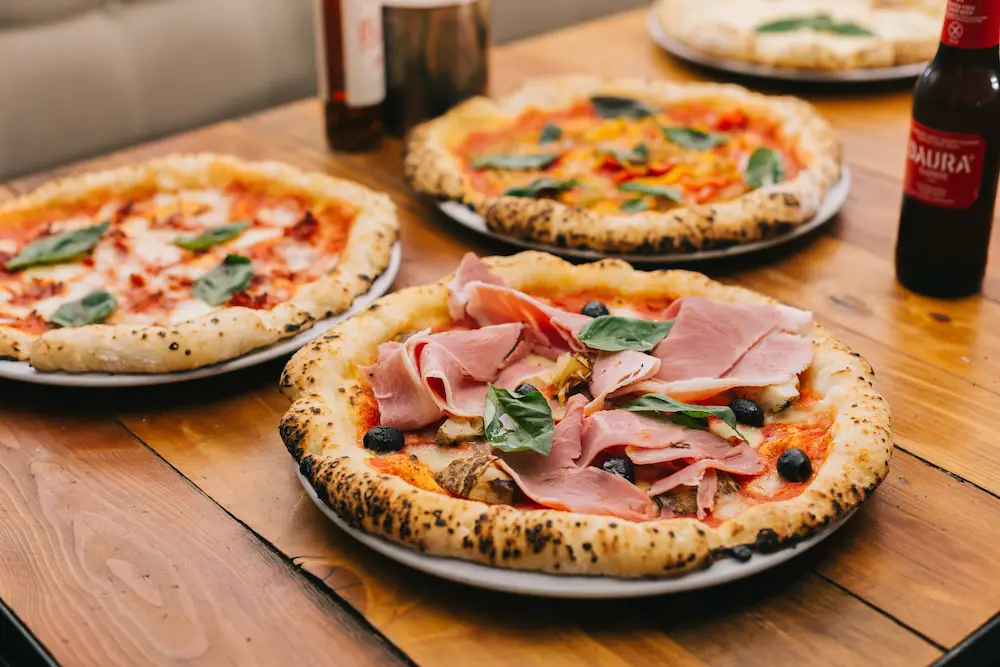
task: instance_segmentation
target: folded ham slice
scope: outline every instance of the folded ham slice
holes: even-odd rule
[[[657,450],[661,457],[639,462],[631,453],[630,457],[635,463],[657,462],[681,459],[695,459],[711,456],[726,456],[734,449],[726,440],[711,432],[688,428],[651,416],[623,410],[606,410],[595,413],[584,420],[581,455],[575,462],[580,467],[588,466],[602,452],[611,447],[623,446],[633,450]]]
[[[577,468],[572,461],[579,456],[585,397],[576,395],[569,399],[565,416],[555,427],[552,451],[548,457],[534,452],[502,453],[499,465],[507,471],[524,494],[542,506],[566,511],[615,516],[626,520],[641,521],[656,518],[655,505],[641,490],[624,478],[593,467]]]
[[[496,378],[499,370],[512,356],[527,350],[522,344],[524,327],[516,322],[466,331],[454,331],[432,334],[421,332],[410,337],[405,343],[390,342],[380,345],[377,363],[363,370],[369,377],[380,412],[380,424],[404,429],[422,428],[447,414],[454,416],[467,417],[483,416],[487,383]]]
[[[671,304],[664,315],[664,319],[674,319],[674,324],[668,336],[655,347],[653,353],[662,362],[655,379],[667,382],[703,377],[716,378],[723,376],[758,341],[778,325],[777,310],[771,306],[732,303],[696,297],[684,297]]]
[[[464,287],[463,294],[466,300],[466,314],[482,326],[511,322],[523,323],[527,326],[526,334],[534,342],[534,352],[555,359],[564,351],[582,351],[586,348],[577,338],[578,330],[592,318],[552,307],[511,288],[479,282],[471,282]]]
[[[613,389],[609,395],[661,393],[683,401],[697,401],[736,387],[761,387],[786,383],[807,368],[812,358],[813,348],[810,335],[813,325],[811,313],[785,306],[738,304],[685,296],[672,304],[663,315],[676,321],[670,333],[652,352],[662,362],[655,375]]]
[[[453,320],[462,320],[465,316],[465,307],[467,300],[463,290],[466,285],[471,282],[478,282],[495,285],[506,286],[505,281],[493,274],[489,267],[474,253],[470,252],[464,256],[451,281],[446,284],[449,289],[448,307]]]
[[[442,417],[443,413],[424,384],[414,361],[407,352],[405,344],[393,341],[380,344],[378,351],[378,360],[376,364],[361,369],[369,378],[380,412],[380,424],[394,426],[403,430],[420,428]]]
[[[718,477],[715,468],[707,468],[704,472],[701,479],[698,484],[697,497],[697,518],[704,519],[708,512],[714,509],[715,497],[718,487]]]
[[[585,414],[590,415],[604,408],[605,398],[614,391],[635,382],[650,378],[659,370],[661,362],[658,358],[634,350],[627,350],[608,354],[601,354],[593,366],[590,384],[590,391],[594,398],[585,408]]]
[[[763,472],[765,461],[748,445],[742,444],[737,446],[738,452],[724,459],[708,458],[700,459],[650,486],[647,491],[648,495],[653,496],[669,491],[682,484],[695,486],[699,484],[705,471],[710,468],[742,475],[755,475]]]

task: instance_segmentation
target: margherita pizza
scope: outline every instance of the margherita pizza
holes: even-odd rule
[[[607,81],[584,77],[536,81],[505,99],[474,98],[414,130],[407,142],[406,175],[417,191],[462,202],[481,214],[491,230],[523,240],[558,246],[621,253],[671,253],[723,246],[760,239],[791,228],[813,217],[827,192],[841,175],[840,147],[829,124],[807,103],[793,98],[766,97],[733,85],[654,82],[635,80]]]
[[[282,439],[319,495],[340,516],[368,532],[428,553],[509,568],[631,577],[680,573],[724,557],[749,558],[754,551],[769,551],[807,537],[858,506],[885,477],[892,446],[888,406],[876,390],[869,364],[814,324],[811,314],[688,271],[639,272],[617,259],[578,267],[545,254],[531,252],[483,261],[469,254],[449,281],[407,289],[386,297],[299,352],[287,365],[281,388],[294,402],[280,428]]]
[[[316,320],[343,311],[386,268],[397,231],[395,208],[387,197],[350,182],[273,163],[247,163],[218,155],[173,156],[117,170],[83,175],[46,185],[33,193],[0,206],[0,356],[27,361],[40,370],[158,373],[196,368],[241,355],[312,326]]]
[[[831,70],[844,70],[895,66],[923,62],[932,58],[938,46],[945,5],[944,0],[661,0],[658,6],[659,21],[663,30],[675,39],[709,55],[779,67]]]

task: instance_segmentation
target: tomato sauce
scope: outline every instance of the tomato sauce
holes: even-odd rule
[[[663,320],[665,312],[673,300],[666,298],[648,298],[640,296],[617,295],[606,291],[595,290],[554,296],[532,295],[541,301],[570,312],[579,313],[585,304],[590,301],[599,300],[603,302],[611,309],[626,307],[634,310],[639,318],[657,321]]]

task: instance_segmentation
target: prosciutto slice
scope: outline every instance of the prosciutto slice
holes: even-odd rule
[[[807,368],[812,358],[813,348],[809,335],[813,326],[812,314],[786,306],[736,304],[693,297],[685,297],[671,304],[664,317],[674,317],[675,323],[670,333],[652,352],[661,362],[660,369],[653,375],[613,389],[609,395],[661,393],[683,401],[697,401],[736,387],[761,387],[786,383]]]
[[[659,370],[661,362],[658,358],[636,351],[626,350],[609,354],[602,354],[593,365],[590,390],[594,398],[586,407],[584,411],[587,416],[603,409],[606,397],[614,391],[635,382],[650,378]]]
[[[464,256],[451,281],[446,284],[449,289],[448,305],[450,314],[454,320],[462,320],[465,316],[465,306],[468,301],[463,289],[469,282],[477,282],[502,286],[506,286],[505,281],[493,274],[489,267],[474,253],[470,252]]]
[[[650,416],[623,410],[599,411],[584,420],[581,455],[575,462],[580,467],[588,466],[602,452],[611,447],[624,446],[632,450],[657,450],[659,457],[650,456],[646,461],[637,461],[634,455],[629,454],[634,463],[650,463],[681,459],[695,459],[711,456],[727,456],[733,448],[726,440],[711,432],[688,428]]]
[[[642,491],[622,477],[592,467],[577,468],[572,461],[579,456],[581,434],[583,427],[583,409],[587,401],[585,397],[578,395],[569,398],[565,417],[555,426],[552,451],[548,457],[534,452],[503,453],[499,464],[514,480],[525,495],[543,506],[566,511],[615,516],[626,520],[641,521],[656,518],[655,505]]]
[[[502,366],[522,347],[524,325],[511,323],[468,331],[455,331],[432,334],[421,332],[410,337],[405,343],[392,342],[381,344],[377,363],[363,370],[369,377],[380,412],[380,424],[406,429],[422,428],[447,414],[464,417],[482,416],[485,404],[486,382],[494,380]]]
[[[778,314],[773,306],[731,303],[695,297],[684,297],[671,304],[664,315],[664,319],[674,319],[674,325],[667,337],[657,345],[653,352],[662,362],[655,379],[667,382],[703,377],[718,378],[728,372],[750,348],[778,325]]]
[[[764,461],[755,450],[744,443],[737,446],[739,451],[734,455],[724,459],[704,458],[697,461],[653,484],[647,491],[648,495],[655,496],[671,490],[682,484],[695,486],[699,484],[705,471],[710,468],[742,475],[753,475],[760,474],[764,468]]]
[[[443,413],[424,384],[414,362],[408,353],[403,343],[391,341],[380,345],[378,349],[378,363],[361,369],[369,378],[380,412],[380,424],[394,426],[403,430],[420,428],[442,417]]]
[[[714,509],[715,497],[718,487],[718,477],[715,468],[706,468],[698,484],[697,497],[697,518],[704,519],[708,512]]]

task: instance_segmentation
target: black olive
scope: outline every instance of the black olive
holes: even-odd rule
[[[368,430],[363,437],[363,443],[365,448],[379,453],[392,452],[402,450],[405,444],[403,432],[398,428],[390,426],[377,426]]]
[[[807,454],[801,448],[792,448],[784,451],[779,457],[777,463],[777,469],[780,475],[791,482],[802,482],[806,481],[811,477],[812,471],[812,464]]]
[[[600,301],[591,301],[585,304],[581,310],[581,314],[594,318],[602,316],[606,316],[610,314],[610,312],[606,305]]]
[[[518,385],[514,391],[515,394],[522,396],[532,392],[538,391],[536,387],[527,383],[523,383]]]
[[[764,423],[764,412],[760,406],[755,402],[749,399],[743,398],[737,398],[730,402],[728,407],[734,411],[736,419],[739,423],[754,427],[761,427]]]
[[[621,476],[635,484],[635,470],[634,465],[630,459],[624,456],[610,457],[600,466],[604,471]]]

